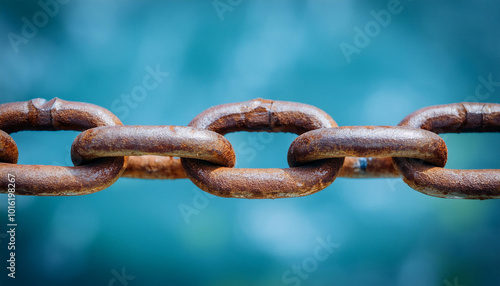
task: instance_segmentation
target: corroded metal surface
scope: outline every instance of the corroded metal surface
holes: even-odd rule
[[[222,197],[249,198],[277,198],[305,196],[326,188],[339,176],[357,178],[401,176],[409,186],[428,195],[447,198],[485,199],[500,198],[500,170],[450,170],[444,168],[447,158],[446,143],[435,133],[486,132],[500,132],[500,104],[462,103],[428,107],[409,115],[397,127],[371,126],[338,127],[331,117],[320,109],[304,104],[260,99],[212,107],[199,115],[187,126],[124,126],[109,110],[90,104],[65,101],[56,98],[50,101],[39,99],[0,105],[0,178],[7,178],[10,173],[16,176],[16,195],[79,195],[93,193],[108,187],[121,176],[154,179],[189,178],[203,190]],[[291,168],[279,169],[235,169],[235,155],[232,146],[222,135],[238,131],[263,132],[290,132],[300,135],[289,147],[288,161]],[[17,145],[9,134],[24,130],[71,130],[84,131],[75,140],[72,147],[72,159],[76,167],[17,165],[18,153]],[[8,181],[0,179],[0,192],[6,193]]]
[[[297,197],[309,195],[325,188],[332,183],[338,173],[343,159],[338,159],[320,160],[305,166],[280,169],[276,168],[266,169],[228,168],[219,166],[203,161],[197,161],[194,159],[181,159],[183,165],[189,178],[200,188],[212,194],[223,197],[244,198],[255,199]],[[329,160],[338,160],[333,162]]]
[[[109,187],[120,177],[123,171],[124,157],[119,158],[112,158],[98,159],[86,165],[75,167],[68,167],[37,165],[16,165],[4,163],[0,163],[0,178],[7,178],[9,173],[16,175],[16,195],[56,196],[61,196],[82,195],[94,193]],[[7,193],[7,180],[0,180],[0,193]]]
[[[373,165],[379,162],[370,157],[401,157],[421,159],[441,167],[445,165],[447,158],[447,148],[441,137],[434,133],[419,129],[412,129],[401,127],[379,126],[346,126],[334,128],[314,130],[303,134],[293,141],[288,151],[288,161],[290,166],[299,166],[317,160],[331,158],[340,158],[349,156],[369,158],[360,158],[352,164],[353,175],[377,177],[378,172],[385,173],[387,169],[392,168],[392,163],[385,169]],[[366,171],[368,169],[376,172],[373,174]]]
[[[176,179],[187,178],[179,158],[150,155],[145,155],[143,156],[130,156],[129,158],[127,167],[122,176],[131,178],[154,179]]]
[[[461,170],[445,169],[407,158],[393,158],[398,171],[402,174],[404,181],[412,188],[428,195],[445,198],[485,199],[492,198],[500,198],[500,170],[496,169],[476,170]],[[425,108],[417,111],[406,117],[399,125],[414,128],[420,128],[437,133],[487,132],[500,132],[500,104],[482,103],[459,103]]]
[[[67,101],[56,98],[49,101],[39,98],[28,101],[8,103],[0,105],[0,129],[8,133],[30,130],[43,130],[47,131],[62,130],[66,130],[83,131],[92,128],[102,126],[122,125],[121,121],[113,114],[106,109],[92,104]]]
[[[325,188],[333,182],[341,168],[344,158],[321,160],[304,166],[281,169],[237,169],[218,166],[202,160],[181,158],[181,160],[187,175],[199,188],[218,196],[244,198],[272,198],[295,197],[308,195]],[[296,103],[258,99],[245,102],[222,105],[211,108],[197,116],[188,126],[209,130],[224,134],[231,132],[242,131],[291,132],[299,134],[316,129],[333,127],[337,126],[334,120],[324,112],[312,106]]]
[[[0,162],[11,163],[16,164],[18,159],[18,149],[16,144],[12,137],[4,131],[0,130]]]
[[[7,178],[8,174],[14,174],[16,178],[16,194],[45,196],[46,195],[81,195],[96,192],[106,188],[113,184],[122,174],[126,166],[126,158],[121,156],[116,158],[106,158],[95,160],[90,163],[77,167],[66,167],[31,165],[23,165],[0,163],[0,178]],[[71,102],[55,98],[49,101],[42,99],[35,99],[30,101],[11,103],[0,105],[0,129],[9,133],[25,130],[84,130],[90,128],[109,125],[121,125],[119,119],[106,109],[90,104]],[[7,192],[8,181],[1,179],[0,184],[0,192]]]
[[[241,131],[258,132],[286,132],[299,134],[316,129],[334,127],[338,125],[335,122],[327,113],[316,107],[300,103],[268,100],[259,98],[245,102],[225,104],[213,107],[206,110],[194,118],[189,124],[189,126],[216,132],[223,135],[228,133]]]
[[[132,156],[143,155],[156,155],[200,159],[224,166],[231,167],[235,166],[235,153],[229,141],[221,135],[207,130],[199,130],[191,127],[175,126],[113,126],[95,128],[82,132],[75,140],[72,146],[72,160],[76,166],[89,160],[102,157]],[[184,172],[174,171],[181,166],[170,157],[159,157],[155,158],[151,156],[145,157],[131,157],[126,168],[131,170],[127,172],[128,176],[151,178],[151,170],[155,168],[158,177],[164,178],[173,178],[177,175],[184,175]],[[160,174],[163,169],[164,175]]]

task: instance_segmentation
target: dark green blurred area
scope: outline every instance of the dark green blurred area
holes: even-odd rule
[[[97,1],[69,1],[65,4],[49,0],[35,1],[0,1],[0,103],[58,97],[66,100],[88,102],[107,108],[129,125],[187,125],[197,114],[214,105],[250,100],[257,97],[306,103],[322,108],[341,125],[395,125],[412,112],[426,106],[466,101],[500,103],[500,1],[401,1],[386,25],[367,32],[375,35],[347,61],[341,49],[342,42],[354,46],[357,28],[364,30],[381,10],[387,10],[393,1]],[[76,197],[17,197],[16,280],[7,277],[7,239],[0,235],[0,285],[411,285],[500,285],[499,269],[500,201],[447,200],[429,197],[409,188],[399,179],[354,180],[340,178],[323,191],[307,197],[275,200],[249,200],[216,198],[199,190],[188,180],[167,181],[122,179],[106,190],[91,195]],[[237,133],[227,135],[237,153],[237,167],[286,167],[286,151],[296,135]],[[70,146],[78,132],[21,132],[12,135],[20,148],[19,164],[71,165]],[[448,168],[498,168],[500,134],[444,134],[449,150]],[[154,69],[166,74],[140,99],[124,100]],[[322,262],[315,258],[315,249],[328,239],[339,245]],[[4,235],[7,222],[7,195],[0,195],[0,231]],[[25,20],[44,24],[24,38]],[[180,210],[188,207],[196,211],[186,218]],[[302,267],[303,277],[293,272],[294,265]],[[41,13],[50,13],[45,24]],[[132,280],[117,279],[124,273]],[[483,86],[488,79],[494,84]]]

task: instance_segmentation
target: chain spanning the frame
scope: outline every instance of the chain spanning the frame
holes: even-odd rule
[[[0,105],[0,178],[7,178],[8,174],[16,175],[16,193],[22,195],[55,196],[90,194],[107,188],[121,176],[137,178],[158,179],[188,178],[201,189],[217,196],[226,197],[263,199],[306,196],[324,189],[334,181],[337,176],[355,178],[401,177],[410,187],[427,195],[445,198],[487,199],[500,198],[500,169],[470,170],[453,170],[444,168],[447,160],[447,146],[438,133],[485,132],[500,132],[500,104],[486,103],[460,103],[428,107],[410,114],[397,126],[338,126],[330,116],[318,108],[306,104],[260,99],[212,107],[199,115],[187,126],[124,126],[118,118],[106,109],[92,104],[72,102],[55,98],[49,101],[37,99]],[[236,131],[265,132],[290,132],[299,135],[292,143],[288,151],[288,169],[255,169],[233,168],[236,160],[233,147],[223,135]],[[75,167],[28,165],[17,165],[18,151],[16,143],[9,134],[24,130],[70,130],[83,131],[73,142],[71,156]],[[8,180],[0,179],[0,193],[7,193]]]

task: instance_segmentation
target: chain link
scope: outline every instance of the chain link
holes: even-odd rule
[[[9,163],[0,163],[0,178],[7,178],[9,174],[16,174],[16,194],[23,195],[55,196],[68,195],[84,195],[102,190],[113,184],[122,174],[126,166],[126,157],[100,158],[82,166],[72,167],[28,165],[20,165]],[[26,130],[75,130],[80,131],[100,126],[121,125],[120,120],[106,109],[90,104],[72,102],[56,99],[47,102],[43,99],[36,99],[26,102],[11,103],[0,105],[0,130],[10,133]],[[0,192],[7,193],[8,180],[0,180]],[[1,150],[1,157],[13,152],[13,147]]]
[[[241,168],[237,169],[217,166],[201,160],[181,158],[183,166],[190,180],[204,191],[223,197],[254,198],[271,198],[294,197],[309,195],[325,188],[333,182],[342,166],[344,159],[339,158],[316,161],[308,165],[283,169],[251,169]],[[336,127],[337,125],[331,117],[320,109],[305,104],[257,99],[251,101],[217,106],[207,110],[193,119],[189,125],[196,128],[209,130],[222,134],[239,131],[262,132],[291,132],[299,135],[305,132],[316,129]]]
[[[14,140],[10,135],[5,132],[1,130],[0,131],[0,162],[2,162],[16,164],[18,160],[18,149],[16,144]]]
[[[221,166],[234,167],[236,159],[232,146],[226,138],[214,132],[196,129],[191,127],[175,126],[108,126],[86,130],[76,138],[72,146],[72,160],[75,165],[81,165],[87,163],[93,159],[105,157],[133,156],[144,155],[162,155],[155,157],[166,164],[174,164],[168,157],[161,157],[166,156],[189,158],[194,158],[207,161]],[[133,162],[128,162],[128,167],[139,169],[134,164],[143,166],[142,160],[148,161],[148,158],[139,157]],[[136,176],[142,177],[141,173]]]
[[[500,170],[496,169],[476,170],[456,170],[441,168],[445,166],[433,166],[426,163],[408,158],[394,158],[394,162],[404,181],[412,188],[425,194],[438,197],[449,198],[481,199],[500,198]],[[419,128],[437,133],[487,132],[500,132],[500,104],[470,103],[459,103],[425,108],[407,116],[399,125],[412,128]]]
[[[320,191],[332,183],[337,176],[356,178],[381,178],[401,177],[410,187],[427,195],[446,198],[487,199],[500,198],[500,170],[452,170],[444,168],[447,160],[447,146],[438,133],[485,132],[500,132],[500,104],[486,103],[461,103],[429,107],[419,110],[408,116],[397,126],[338,126],[330,116],[318,108],[306,104],[260,99],[212,107],[199,115],[187,126],[124,126],[117,117],[104,108],[90,104],[66,101],[56,98],[49,101],[37,99],[0,105],[0,176],[5,178],[11,172],[17,175],[16,191],[22,195],[52,196],[89,194],[109,187],[120,177],[155,179],[167,179],[188,178],[201,189],[220,197],[251,198],[276,198],[305,196]],[[222,135],[238,131],[261,132],[290,132],[299,135],[292,143],[288,151],[289,168],[254,169],[234,168],[236,159],[232,144]],[[84,131],[72,142],[71,155],[75,167],[17,165],[18,152],[17,145],[9,134],[24,130],[69,130]],[[0,184],[0,193],[7,193],[7,182],[2,180]]]

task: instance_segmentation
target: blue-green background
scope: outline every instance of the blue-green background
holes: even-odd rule
[[[395,125],[411,112],[426,106],[466,101],[473,97],[482,77],[500,81],[500,1],[401,1],[402,12],[391,17],[391,21],[348,64],[339,46],[343,41],[352,45],[356,26],[362,29],[374,18],[369,12],[387,9],[388,1],[220,1],[231,6],[220,18],[212,1],[69,1],[26,43],[20,44],[16,53],[8,37],[9,33],[20,35],[24,17],[31,19],[41,8],[36,1],[0,1],[0,103],[53,97],[96,104],[115,112],[125,124],[158,125],[185,125],[200,112],[214,105],[263,98],[307,103],[323,109],[341,125]],[[186,179],[173,181],[123,179],[107,189],[92,195],[73,197],[17,197],[17,276],[15,280],[6,277],[7,239],[0,235],[0,285],[125,285],[113,280],[113,270],[135,276],[127,285],[285,285],[281,274],[312,256],[320,238],[341,244],[299,285],[500,285],[500,201],[447,200],[426,196],[409,188],[399,179],[338,179],[323,191],[304,198],[272,200],[227,199],[206,195]],[[283,133],[261,138],[252,132],[227,135],[237,152],[238,167],[286,167],[286,152],[295,135]],[[12,135],[20,149],[20,164],[71,165],[69,149],[78,132],[21,132]],[[445,135],[449,150],[448,168],[498,168],[500,137],[496,134]],[[111,105],[142,82],[147,66],[156,67],[170,75],[126,114]],[[194,207],[193,199],[202,195],[208,197],[208,204],[186,222],[179,209],[183,205]],[[7,221],[7,197],[0,194],[0,229],[4,234]],[[483,102],[500,102],[500,86],[495,88]]]

